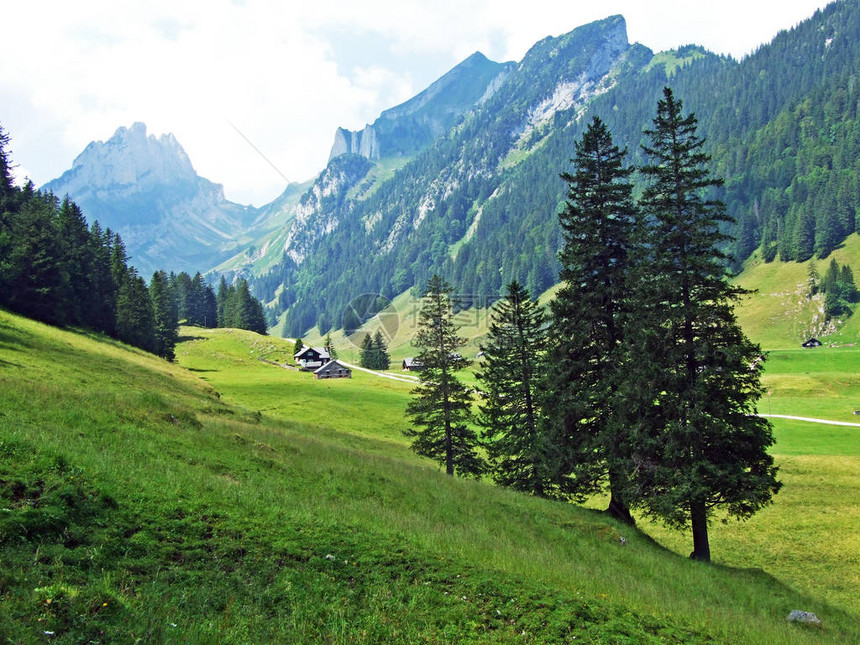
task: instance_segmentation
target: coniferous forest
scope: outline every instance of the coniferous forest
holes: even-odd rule
[[[230,286],[223,284],[218,298],[199,272],[192,278],[186,273],[168,275],[162,271],[155,272],[148,286],[131,263],[121,237],[109,229],[103,230],[97,221],[88,226],[85,215],[73,201],[36,190],[30,182],[21,189],[13,184],[8,150],[9,136],[0,128],[0,306],[51,325],[78,327],[106,334],[134,346],[172,360],[180,321],[205,327],[232,326],[267,333],[261,302],[252,297],[245,281]]]

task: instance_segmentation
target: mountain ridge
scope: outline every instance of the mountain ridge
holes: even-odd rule
[[[508,74],[513,63],[498,63],[491,61],[479,52],[475,52],[419,93],[403,103],[383,111],[374,123],[357,132],[338,127],[328,161],[344,153],[358,154],[374,161],[393,156],[408,156],[421,150],[450,129],[465,112],[489,98],[502,79]]]
[[[147,134],[145,123],[136,122],[130,128],[120,127],[108,140],[91,142],[74,161],[71,169],[43,186],[42,190],[61,196],[68,194],[82,209],[89,222],[98,221],[103,228],[110,228],[121,235],[136,267],[146,276],[157,269],[194,271],[207,269],[238,251],[237,241],[254,220],[256,209],[226,201],[222,186],[197,175],[188,156],[173,134],[164,134],[159,138]]]

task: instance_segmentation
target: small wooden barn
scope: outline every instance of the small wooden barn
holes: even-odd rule
[[[314,372],[314,378],[318,379],[339,378],[351,378],[351,370],[347,367],[343,365],[336,360],[331,360],[324,365],[318,368]]]
[[[402,363],[402,371],[422,371],[424,367],[423,363],[415,358],[411,357],[404,359]]]
[[[811,338],[802,344],[802,347],[806,348],[821,347],[822,345],[821,341],[815,338]]]

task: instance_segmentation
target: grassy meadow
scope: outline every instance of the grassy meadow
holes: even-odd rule
[[[835,643],[860,641],[857,606],[815,593],[796,577],[775,575],[769,564],[755,568],[714,551],[727,564],[711,567],[693,562],[595,511],[520,495],[483,483],[446,478],[436,466],[412,455],[397,431],[409,386],[368,376],[326,382],[258,360],[287,350],[288,342],[239,332],[184,329],[178,366],[99,338],[50,328],[0,311],[0,638],[6,642],[392,642],[518,642]],[[788,611],[799,608],[814,611],[824,620],[824,628],[810,629],[784,622]],[[817,493],[812,484],[796,491],[803,498]],[[835,580],[842,563],[832,562],[829,575]]]
[[[690,561],[691,538],[639,517],[639,530],[617,524],[600,512],[602,498],[582,507],[531,498],[481,482],[447,478],[436,465],[413,454],[401,432],[412,385],[356,371],[351,379],[316,381],[311,375],[273,365],[291,361],[292,341],[243,331],[184,328],[174,365],[99,336],[60,330],[0,312],[0,642],[222,642],[735,643],[860,643],[860,429],[773,419],[777,442],[773,450],[784,486],[772,504],[745,523],[714,521],[711,532],[714,567]],[[762,264],[753,260],[738,282],[760,286],[738,312],[745,330],[769,352],[760,411],[860,423],[859,318],[843,320],[818,349],[799,349],[821,305],[802,293],[807,264]],[[414,350],[410,343],[417,324],[417,300],[404,293],[363,331],[381,326],[390,344],[393,374]],[[458,315],[471,359],[488,327],[488,309],[471,309]],[[791,609],[813,610],[825,623],[821,629],[785,623]],[[333,334],[342,358],[357,363],[359,338]],[[860,262],[860,244],[855,235],[835,254],[840,262]],[[318,334],[308,334],[306,344],[322,344]]]

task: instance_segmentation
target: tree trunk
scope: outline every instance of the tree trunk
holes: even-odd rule
[[[704,501],[693,501],[691,504],[691,519],[694,547],[694,551],[690,554],[690,558],[705,562],[710,562],[710,554],[706,507]]]
[[[445,439],[446,451],[446,474],[450,476],[454,476],[453,452],[453,448],[450,424],[446,419]]]
[[[634,526],[635,522],[621,492],[624,477],[615,469],[609,468],[610,495],[610,500],[607,512],[616,519],[628,525]]]

